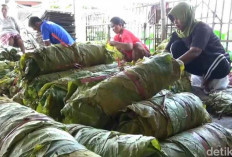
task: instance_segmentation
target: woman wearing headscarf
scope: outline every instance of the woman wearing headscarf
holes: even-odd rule
[[[202,82],[202,88],[204,88],[204,91],[208,93],[208,92],[227,87],[228,84],[221,86],[220,87],[221,81],[228,81],[228,75],[230,71],[230,60],[229,56],[225,51],[221,43],[219,38],[214,34],[212,29],[206,23],[202,22],[196,20],[194,10],[192,6],[185,2],[180,2],[174,7],[170,10],[168,15],[169,19],[174,23],[177,29],[172,35],[168,44],[166,50],[172,53],[174,58],[178,59],[184,62],[185,66],[185,70],[191,74],[199,76]]]
[[[135,35],[126,29],[124,28],[125,22],[124,20],[118,17],[114,17],[110,20],[111,24],[111,27],[116,34],[114,38],[114,41],[110,41],[110,45],[113,46],[115,46],[124,56],[124,60],[128,62],[130,62],[133,60],[135,61],[139,59],[139,58],[143,58],[144,56],[148,57],[150,56],[150,52],[146,45],[141,42]]]
[[[2,45],[7,45],[16,47],[20,47],[21,51],[24,53],[25,53],[25,49],[23,41],[21,38],[20,33],[19,35],[20,31],[19,28],[14,18],[7,15],[8,10],[8,6],[5,4],[3,4],[2,7],[2,17],[0,19],[0,41]]]

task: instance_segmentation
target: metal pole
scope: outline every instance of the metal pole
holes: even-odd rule
[[[73,0],[73,9],[74,23],[75,29],[74,33],[75,35],[75,39],[77,37],[76,28],[77,30],[76,25],[76,5],[75,0]]]
[[[161,15],[161,30],[162,28],[161,40],[167,39],[166,38],[166,1],[164,0],[160,0]]]
[[[75,18],[76,12],[76,5],[75,0],[73,0],[73,12]]]

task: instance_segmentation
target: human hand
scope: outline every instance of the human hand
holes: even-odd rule
[[[115,46],[116,41],[115,43],[115,41],[111,41],[109,42],[110,46]]]

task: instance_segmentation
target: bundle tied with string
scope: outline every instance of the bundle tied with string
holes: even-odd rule
[[[181,71],[183,64],[172,58],[171,54],[162,54],[154,57],[150,59],[147,58],[144,62],[140,63],[121,72],[116,75],[109,78],[86,90],[81,91],[77,90],[70,98],[67,102],[65,106],[61,111],[65,118],[64,123],[78,123],[92,126],[100,128],[108,127],[113,124],[109,120],[116,115],[118,111],[133,103],[131,102],[147,99],[154,95],[162,89],[166,88],[175,81],[179,79],[181,74]]]
[[[9,157],[24,156],[31,157],[35,156],[54,157],[70,157],[74,156],[83,157],[98,157],[100,156],[88,150],[82,145],[77,142],[72,136],[65,131],[65,127],[63,124],[59,123],[48,117],[46,115],[40,114],[29,108],[21,105],[10,100],[6,98],[0,97],[0,146],[0,157]]]
[[[190,129],[211,121],[210,115],[208,114],[201,101],[198,97],[191,93],[186,92],[182,93],[174,94],[166,90],[163,90],[156,95],[149,99],[144,101],[136,102],[128,106],[126,110],[121,111],[117,119],[118,119],[117,126],[114,128],[120,132],[134,134],[142,134],[148,136],[153,136],[160,139],[163,139],[176,134],[182,131]]]
[[[59,44],[50,46],[45,48],[41,48],[36,50],[32,53],[27,53],[22,56],[20,60],[20,69],[22,76],[28,79],[32,79],[36,76],[49,73],[61,71],[74,68],[87,67],[102,64],[112,63],[113,59],[110,53],[106,50],[105,45],[101,44],[84,44],[76,43],[71,46],[67,47],[63,47],[65,46]]]
[[[91,87],[104,80],[119,72],[119,67],[118,69],[116,62],[115,64],[101,65],[88,68],[85,68],[85,70],[80,70],[79,72],[71,73],[71,74],[67,76],[51,82],[44,84],[42,88],[38,91],[39,101],[38,105],[36,109],[37,111],[45,114],[48,115],[58,121],[61,121],[63,116],[62,116],[60,111],[64,106],[66,101],[75,91],[76,90],[84,90]]]

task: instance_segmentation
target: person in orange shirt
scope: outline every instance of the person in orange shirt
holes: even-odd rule
[[[146,45],[141,42],[135,35],[126,29],[124,28],[125,22],[125,21],[118,17],[114,17],[110,20],[111,24],[111,27],[116,34],[114,38],[114,41],[110,41],[110,45],[113,46],[115,46],[124,56],[124,60],[128,62],[135,61],[136,61],[140,58],[143,58],[144,56],[148,57],[150,56],[150,52]]]

